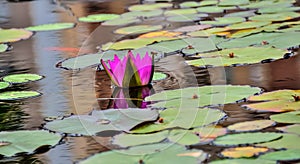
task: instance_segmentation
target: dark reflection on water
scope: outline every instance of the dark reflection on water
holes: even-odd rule
[[[54,67],[57,62],[65,58],[75,56],[79,54],[97,52],[96,47],[107,42],[133,37],[116,35],[111,32],[118,27],[103,27],[96,23],[78,23],[76,28],[68,30],[36,33],[31,39],[12,44],[14,50],[1,54],[0,65],[0,75],[20,73],[37,73],[47,76],[42,80],[29,85],[15,87],[10,89],[35,90],[42,92],[43,96],[20,103],[0,104],[0,130],[33,129],[39,128],[46,116],[62,116],[70,113],[81,114],[87,114],[93,109],[106,109],[113,106],[110,99],[105,100],[100,98],[108,98],[112,96],[114,91],[108,78],[104,71],[96,71],[90,68],[78,71],[66,71]],[[300,89],[300,68],[300,56],[265,64],[257,64],[240,67],[222,67],[205,69],[188,66],[180,55],[174,55],[162,59],[156,63],[155,70],[165,72],[170,75],[166,80],[154,82],[152,89],[156,92],[168,89],[174,89],[193,86],[200,86],[212,84],[241,84],[257,86],[261,87],[268,91],[279,89]],[[0,20],[1,28],[24,27],[45,23],[60,22],[76,22],[77,17],[98,13],[122,13],[127,11],[124,7],[140,2],[128,0],[98,1],[52,1],[38,0],[29,2],[11,3],[4,1],[0,1],[0,18],[6,18],[8,22]],[[29,156],[23,156],[0,161],[6,163],[10,160],[12,164],[18,161],[22,163],[71,163],[85,158],[100,151],[105,151],[111,148],[109,138],[101,137],[67,137],[62,144],[58,145],[46,153]],[[269,113],[257,113],[245,110],[236,104],[221,107],[230,117],[219,124],[226,126],[236,122],[250,120],[268,118]],[[183,23],[170,24],[161,18],[145,21],[149,24],[163,24],[169,29],[184,25]],[[217,158],[217,153],[221,149],[210,146],[201,146],[201,148],[213,154],[213,158]],[[53,47],[81,48],[76,51],[52,51]],[[131,94],[130,96],[137,97]]]

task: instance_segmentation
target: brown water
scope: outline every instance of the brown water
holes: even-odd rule
[[[116,35],[111,32],[118,27],[103,27],[96,23],[78,23],[77,28],[61,31],[41,32],[37,33],[30,39],[12,44],[14,50],[1,54],[0,65],[1,75],[19,73],[36,73],[46,76],[43,80],[24,86],[17,86],[23,89],[30,89],[40,91],[43,95],[37,98],[14,103],[8,105],[0,104],[0,113],[10,113],[9,120],[0,120],[2,130],[37,129],[45,122],[44,118],[48,116],[60,116],[72,113],[81,114],[88,114],[92,109],[107,108],[109,102],[97,101],[96,97],[110,97],[112,90],[110,86],[110,82],[104,72],[96,72],[93,67],[78,71],[69,71],[61,69],[55,67],[56,63],[66,58],[75,56],[79,54],[97,52],[96,47],[107,42],[118,40],[124,36]],[[157,92],[167,89],[172,89],[192,86],[214,84],[243,84],[261,87],[268,91],[279,89],[300,89],[300,68],[300,56],[265,64],[258,64],[240,67],[214,68],[205,69],[186,66],[182,57],[174,55],[161,59],[156,65],[156,70],[163,71],[170,74],[169,79],[154,83],[153,88]],[[121,13],[126,12],[126,7],[140,2],[131,0],[95,1],[91,0],[87,1],[75,0],[76,1],[43,0],[20,2],[16,3],[0,0],[0,18],[5,21],[0,24],[0,28],[19,28],[46,23],[63,22],[76,22],[78,17],[96,13]],[[66,164],[86,158],[98,152],[106,150],[109,145],[109,138],[93,137],[66,137],[60,144],[45,153],[0,160],[0,162],[23,163],[47,163]],[[229,118],[220,124],[225,126],[235,122],[260,118],[267,118],[269,114],[256,113],[242,109],[237,104],[224,106]],[[216,153],[221,149],[214,147],[206,146],[200,148],[213,154],[213,158],[217,158]],[[48,50],[54,47],[82,48],[78,50],[74,50],[67,52]],[[162,19],[147,22],[153,24],[167,24]],[[175,28],[183,24],[169,24],[168,29]]]

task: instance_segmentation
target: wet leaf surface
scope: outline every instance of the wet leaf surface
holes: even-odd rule
[[[10,85],[10,83],[6,82],[0,82],[0,90],[3,89],[8,88]]]
[[[300,124],[293,124],[295,125],[291,125],[282,127],[277,127],[276,129],[284,132],[287,133],[295,134],[300,135]]]
[[[24,40],[30,38],[33,34],[32,32],[24,29],[19,29],[13,28],[11,29],[0,29],[0,43],[17,42],[17,41]]]
[[[40,80],[45,77],[42,76],[37,74],[15,74],[13,75],[9,75],[2,78],[4,81],[9,82],[15,84],[26,83]]]
[[[81,17],[77,19],[81,22],[92,22],[90,23],[97,22],[102,22],[118,18],[121,17],[117,14],[91,14],[93,15],[89,15],[85,17]]]
[[[269,127],[276,124],[275,123],[275,122],[271,120],[254,120],[254,121],[238,122],[240,123],[233,124],[228,126],[227,128],[230,130],[238,132],[255,131],[261,130],[265,128]]]
[[[114,33],[127,35],[130,34],[139,34],[148,32],[153,31],[160,30],[164,27],[161,25],[157,25],[153,26],[147,25],[135,25],[137,26],[132,26],[120,28],[114,31]]]
[[[288,149],[290,150],[285,150],[273,152],[268,153],[263,155],[258,158],[260,159],[270,160],[279,161],[286,161],[299,160],[300,158],[300,149]]]
[[[300,137],[299,135],[291,134],[287,134],[281,133],[281,137],[274,141],[270,142],[263,143],[261,144],[257,144],[257,146],[268,147],[268,148],[281,149],[283,148],[288,149],[300,149],[300,145],[298,144],[294,144],[297,143],[299,141]],[[262,137],[261,135],[260,137]]]
[[[24,99],[37,97],[41,95],[42,94],[36,91],[6,91],[8,92],[4,92],[0,93],[0,101],[18,100],[20,100]]]
[[[270,119],[275,121],[279,123],[300,123],[300,111],[293,111],[295,112],[290,112],[279,114],[275,114],[270,116]]]
[[[73,28],[77,25],[74,23],[54,23],[50,24],[44,24],[35,26],[31,26],[24,29],[31,31],[48,31],[57,30],[61,30]]]

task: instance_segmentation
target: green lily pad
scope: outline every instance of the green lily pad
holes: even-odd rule
[[[300,135],[300,124],[293,124],[295,125],[291,125],[282,127],[277,127],[276,129],[284,132],[289,133]]]
[[[258,11],[258,13],[264,14],[277,13],[284,12],[295,11],[299,11],[300,9],[300,7],[266,7],[264,8],[260,8]]]
[[[6,44],[0,44],[0,53],[3,52],[4,52],[10,47]]]
[[[45,31],[60,30],[73,28],[77,25],[74,23],[54,23],[50,24],[46,24],[34,26],[32,26],[25,28],[26,30],[33,31]]]
[[[12,84],[26,83],[34,81],[37,81],[45,77],[42,76],[37,74],[32,74],[26,73],[24,74],[18,74],[10,75],[3,77],[3,80],[7,82],[14,83]]]
[[[120,26],[127,25],[135,23],[137,23],[141,22],[141,20],[137,18],[131,17],[119,17],[121,18],[117,18],[106,21],[101,24],[101,25],[106,26]]]
[[[261,89],[256,87],[245,86],[233,85],[212,85],[214,86],[192,87],[181,89],[170,90],[157,93],[145,98],[146,101],[160,101],[156,103],[150,105],[156,107],[175,107],[177,108],[182,107],[201,107],[209,105],[213,105],[233,103],[241,100],[255,94],[260,93]]]
[[[282,2],[278,1],[280,2],[268,1],[254,1],[256,2],[251,2],[251,3],[247,5],[239,6],[239,8],[244,9],[249,9],[264,8],[269,7],[267,8],[274,7],[288,7],[292,6],[292,3],[285,1]]]
[[[210,164],[242,164],[240,163],[245,164],[251,164],[255,163],[264,164],[276,164],[276,161],[272,161],[260,159],[222,159],[224,160],[219,160],[210,162]]]
[[[216,109],[204,108],[203,109],[199,108],[188,108],[180,109],[170,108],[168,109],[160,112],[160,121],[157,123],[152,123],[141,126],[136,128],[131,131],[133,133],[146,133],[164,130],[164,129],[177,128],[181,128],[188,129],[194,127],[202,126],[217,122],[218,121],[224,117],[225,115],[226,114],[221,111]]]
[[[203,13],[220,13],[224,12],[225,9],[220,7],[212,6],[203,6],[205,7],[200,7],[196,8],[197,11]]]
[[[0,93],[0,101],[1,101],[18,100],[30,98],[33,98],[41,95],[41,93],[34,91],[6,91],[8,92],[4,92]]]
[[[212,36],[216,35],[216,33],[222,32],[226,32],[228,30],[225,26],[225,28],[221,27],[214,27],[216,28],[211,28],[203,30],[195,31],[188,33],[187,35],[195,37],[205,37]],[[222,38],[223,40],[225,39],[223,38]]]
[[[265,128],[269,127],[276,124],[275,123],[275,122],[271,120],[255,120],[253,121],[249,121],[236,123],[227,127],[230,130],[238,132],[255,131],[264,129]]]
[[[202,17],[207,17],[207,14],[190,14],[188,15],[179,15],[171,16],[167,17],[167,21],[174,22],[191,22],[198,21],[202,19],[204,18]]]
[[[220,18],[215,18],[215,21],[200,21],[201,24],[208,24],[218,26],[223,26],[227,25],[232,24],[243,22],[245,21],[245,18],[239,17],[218,17]]]
[[[249,4],[251,2],[248,0],[224,0],[220,1],[218,5],[221,6],[240,6]]]
[[[127,131],[127,132],[136,126],[144,122],[154,121],[158,118],[158,113],[156,110],[146,109],[130,108],[132,109],[112,109],[100,111],[93,111],[91,115],[75,115],[65,118],[61,120],[55,120],[46,124],[45,124],[44,128],[62,133],[72,134],[79,135],[84,135],[88,136],[93,135],[99,135],[102,133],[116,131]]]
[[[200,3],[200,6],[207,6],[216,5],[218,2],[218,0],[206,0],[198,2]]]
[[[155,10],[145,11],[135,11],[127,12],[121,15],[121,17],[125,18],[134,17],[132,18],[137,18],[141,17],[146,18],[156,17],[161,15],[163,14],[163,10],[159,9]]]
[[[196,144],[200,142],[200,137],[196,135],[196,134],[192,132],[187,130],[175,129],[173,130],[171,130],[169,135],[168,137],[169,141],[179,144],[184,145],[191,145]]]
[[[197,10],[195,9],[172,9],[174,10],[169,10],[165,11],[164,15],[167,16],[172,16],[181,15],[185,15],[196,14],[197,12]]]
[[[210,53],[199,54],[194,57],[202,57],[199,59],[186,61],[189,65],[200,66],[204,66],[208,65],[213,66],[229,66],[239,64],[250,64],[259,63],[263,60],[267,59],[271,59],[275,60],[283,58],[284,55],[286,51],[284,50],[268,47],[269,48],[257,47],[248,47],[244,48],[226,49],[223,50]],[[232,55],[234,56],[229,56]]]
[[[288,149],[290,150],[285,150],[273,152],[268,153],[260,156],[259,159],[273,160],[276,161],[286,161],[299,160],[300,158],[300,149]]]
[[[114,33],[121,34],[126,34],[124,35],[131,34],[140,34],[148,32],[155,31],[162,29],[164,27],[161,25],[153,25],[155,26],[147,25],[135,25],[137,26],[132,26],[121,28],[118,29],[114,31]]]
[[[18,153],[22,153],[25,152],[31,154],[38,148],[42,146],[55,146],[61,140],[61,136],[57,134],[50,133],[46,131],[32,130],[22,130],[20,131],[5,132],[5,131],[0,132],[0,138],[1,142],[0,149],[0,154],[9,157],[14,155]],[[2,143],[7,143],[5,144]]]
[[[263,31],[264,31],[265,27],[268,27],[267,26],[260,28],[250,29],[246,29],[237,31],[227,37],[232,38],[239,38],[251,35],[252,34],[259,33]]]
[[[271,120],[273,120],[280,123],[300,123],[300,111],[296,111],[294,112],[290,112],[279,114],[272,115],[270,116]]]
[[[216,140],[212,142],[216,145],[221,146],[236,146],[246,144],[251,144],[268,142],[274,140],[279,139],[283,135],[279,133],[267,132],[264,133],[260,132],[256,132],[254,133],[247,133],[229,134],[216,138]]]
[[[190,32],[203,30],[209,28],[213,26],[210,25],[192,25],[188,26],[183,26],[172,31],[179,32]]]
[[[281,149],[285,148],[286,149],[300,149],[300,145],[296,143],[298,143],[300,139],[300,137],[299,135],[291,134],[287,134],[281,133],[282,137],[281,138],[271,142],[261,143],[263,144],[257,144],[257,146],[268,147],[268,148]],[[259,136],[257,137],[261,137],[263,136]]]
[[[101,22],[110,20],[115,19],[121,17],[117,14],[91,14],[93,15],[89,15],[85,17],[81,17],[77,19],[81,22]]]
[[[211,142],[216,138],[220,136],[225,135],[227,133],[227,129],[219,126],[210,125],[208,126],[196,128],[192,130],[191,131],[195,134],[200,137],[200,143],[207,143]]]
[[[299,17],[300,17],[300,13],[292,12],[281,12],[283,13],[267,14],[256,15],[248,18],[250,19],[248,20],[257,21],[263,21],[261,22],[270,21],[284,21],[292,19]]]
[[[257,46],[273,46],[277,48],[280,48],[285,49],[291,47],[296,46],[300,44],[300,40],[296,38],[300,37],[300,32],[287,32],[285,33],[260,33],[241,38],[234,39],[223,42],[217,45],[220,48],[236,48],[240,47]],[[261,44],[265,41],[267,44],[265,45]]]
[[[152,80],[155,81],[166,79],[168,76],[166,74],[159,72],[154,72]]]
[[[92,164],[97,163],[101,164],[108,163],[120,163],[124,164],[141,163],[198,163],[203,161],[207,158],[208,154],[201,150],[197,150],[193,149],[188,150],[183,146],[167,143],[163,143],[159,144],[145,145],[140,146],[132,147],[128,149],[116,151],[109,151],[97,154],[88,158],[79,164],[87,164],[91,163]]]
[[[267,22],[267,21],[262,22],[248,21],[249,22],[244,22],[231,25],[230,25],[226,27],[232,30],[246,29],[251,28],[256,28],[268,25],[269,24],[271,24],[271,22]]]
[[[200,6],[200,3],[198,2],[190,1],[186,1],[188,2],[183,2],[179,4],[180,8],[189,8],[196,7]]]
[[[24,40],[30,38],[33,34],[33,32],[23,29],[19,29],[13,28],[11,29],[0,29],[0,43],[15,42],[22,40]]]
[[[10,83],[6,82],[0,82],[0,90],[3,89],[8,88],[10,85]]]
[[[156,3],[152,4],[143,4],[133,5],[128,8],[128,10],[133,11],[147,11],[159,9],[164,8],[170,8],[174,5],[171,3]]]
[[[256,15],[255,14],[255,10],[247,10],[249,11],[245,11],[235,12],[224,15],[224,17],[248,17]]]
[[[260,95],[250,97],[248,101],[255,101],[255,102],[259,101],[261,102],[244,105],[244,107],[245,107],[251,110],[261,111],[278,112],[283,112],[288,111],[299,110],[300,108],[300,101],[295,101],[296,97],[294,99],[293,95],[295,96],[300,96],[300,90],[276,90],[278,91],[268,92],[264,93]]]

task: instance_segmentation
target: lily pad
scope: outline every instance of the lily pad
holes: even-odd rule
[[[209,53],[199,54],[194,57],[202,57],[199,59],[186,61],[189,65],[200,66],[204,66],[208,65],[213,66],[229,66],[239,64],[250,64],[259,63],[263,60],[267,59],[271,59],[274,60],[282,58],[286,51],[285,50],[277,49],[269,47],[268,48],[258,47],[249,47],[245,48],[225,49],[220,51]]]
[[[163,73],[159,72],[154,72],[152,80],[155,81],[162,80],[167,78],[167,75]]]
[[[247,10],[249,11],[245,11],[235,12],[224,15],[224,17],[245,17],[243,18],[253,16],[255,15],[255,10]]]
[[[220,136],[225,135],[227,133],[227,129],[225,128],[223,128],[219,126],[210,125],[210,126],[201,127],[193,129],[192,132],[198,136],[200,137],[200,143],[207,143],[211,142],[216,138]]]
[[[248,21],[246,22],[244,22],[231,25],[227,26],[228,29],[234,30],[245,29],[252,28],[256,28],[268,25],[269,24],[271,24],[271,22],[266,21],[262,22]]]
[[[248,0],[224,0],[220,1],[218,5],[221,6],[240,6],[249,4],[251,2]]]
[[[132,26],[121,28],[118,29],[114,31],[114,33],[121,34],[126,34],[124,35],[131,34],[139,34],[148,32],[153,31],[159,30],[163,28],[163,26],[161,25],[153,25],[155,26],[147,25],[135,25],[137,26]]]
[[[254,1],[256,2],[251,2],[251,3],[247,5],[239,6],[239,8],[246,9],[252,9],[270,7],[277,7],[279,6],[284,7],[288,7],[292,6],[292,3],[285,1],[282,2],[278,1],[280,2],[268,1]]]
[[[238,132],[253,131],[261,130],[265,128],[269,127],[275,124],[275,122],[271,120],[255,120],[253,121],[249,121],[236,123],[227,127],[230,130]]]
[[[250,19],[248,20],[257,21],[263,21],[261,22],[270,21],[284,21],[292,19],[299,17],[300,17],[300,13],[292,12],[281,12],[283,13],[267,14],[256,15],[248,18]]]
[[[165,11],[164,15],[167,16],[172,16],[181,15],[185,15],[196,14],[197,12],[197,10],[195,9],[172,9],[174,10],[169,10]]]
[[[273,120],[280,123],[300,123],[300,111],[296,111],[294,112],[290,112],[279,114],[272,115],[270,116],[271,120]]]
[[[141,163],[198,163],[203,161],[207,158],[207,154],[201,150],[197,150],[193,149],[188,150],[183,146],[167,143],[162,143],[160,144],[144,145],[140,146],[132,147],[128,149],[116,151],[109,151],[97,154],[79,163],[82,164],[87,164],[92,163],[90,164],[98,163],[102,164],[107,163],[120,163],[124,164]]]
[[[3,80],[7,82],[14,83],[12,84],[26,83],[40,80],[40,79],[44,78],[43,76],[36,74],[32,74],[26,73],[24,74],[18,74],[10,75],[3,77]]]
[[[89,15],[85,17],[82,17],[78,18],[79,21],[84,22],[101,22],[110,20],[115,19],[121,17],[117,14],[91,14],[93,15]]]
[[[93,111],[91,115],[75,115],[65,118],[61,120],[55,120],[46,124],[45,124],[44,128],[62,133],[72,134],[79,135],[87,135],[85,136],[94,135],[101,135],[101,133],[111,132],[115,131],[127,131],[127,132],[136,126],[144,122],[148,122],[156,120],[158,116],[158,112],[156,110],[131,108],[132,109],[112,109],[101,111]]]
[[[201,20],[205,17],[207,17],[207,15],[205,14],[191,14],[187,15],[179,15],[171,16],[167,17],[167,21],[174,22],[192,22]]]
[[[8,88],[10,85],[10,83],[6,82],[0,82],[0,90],[3,89]]]
[[[277,13],[285,12],[294,11],[299,11],[300,9],[300,7],[263,7],[265,8],[260,8],[258,11],[258,13],[264,14]]]
[[[8,92],[4,92],[0,93],[0,101],[1,101],[18,100],[30,98],[33,98],[41,95],[41,93],[34,91],[6,91]]]
[[[133,133],[146,133],[164,130],[164,129],[177,128],[181,128],[188,129],[194,127],[202,126],[217,122],[218,121],[224,117],[225,115],[226,114],[221,111],[216,109],[204,108],[203,109],[199,108],[188,108],[180,109],[170,108],[168,109],[160,112],[160,118],[158,122],[159,123],[152,123],[141,126],[136,128],[131,131]]]
[[[203,30],[209,28],[213,26],[210,25],[193,25],[189,26],[183,26],[172,31],[179,32],[190,32]]]
[[[300,124],[293,124],[295,125],[291,125],[282,127],[277,127],[276,129],[284,132],[289,133],[300,135]]]
[[[295,143],[298,143],[300,139],[300,136],[293,134],[287,134],[281,133],[282,137],[274,141],[260,144],[257,144],[257,146],[268,147],[268,148],[281,149],[285,148],[286,149],[300,149],[300,145]],[[257,137],[261,137],[263,136],[259,136]]]
[[[299,160],[300,158],[300,149],[288,149],[290,150],[285,150],[273,152],[268,153],[261,156],[258,158],[261,159],[271,160],[280,161],[288,161]]]
[[[218,2],[218,0],[206,0],[198,2],[200,3],[200,6],[207,6],[216,5]]]
[[[169,136],[168,135],[168,140],[175,143],[183,145],[191,145],[196,144],[200,142],[200,140],[199,136],[198,136],[194,133],[190,131],[186,130],[176,129],[172,130],[171,129]]]
[[[46,131],[32,130],[20,130],[22,131],[18,131],[6,132],[4,131],[0,132],[0,137],[1,143],[8,143],[3,145],[1,145],[0,148],[0,154],[9,157],[14,155],[18,153],[22,153],[25,152],[31,154],[38,148],[42,146],[55,146],[61,140],[61,136],[57,134],[50,133]]]
[[[173,38],[178,36],[182,34],[181,32],[177,32],[167,31],[163,30],[165,31],[148,32],[150,33],[143,34],[138,37],[139,38],[148,38],[163,37],[168,37]]]
[[[276,90],[278,91],[268,92],[264,93],[260,95],[250,97],[248,101],[261,101],[257,103],[248,104],[243,106],[251,110],[261,111],[278,112],[283,112],[288,111],[299,110],[300,108],[300,101],[294,100],[297,99],[297,96],[300,96],[300,90]]]
[[[198,2],[190,1],[186,1],[188,2],[183,2],[179,4],[180,8],[189,8],[196,7],[200,6],[200,3]]]
[[[101,24],[101,25],[106,26],[120,26],[127,25],[135,23],[137,23],[141,22],[141,20],[137,18],[131,17],[119,17],[121,18],[117,18],[106,21]]]
[[[128,10],[133,11],[147,11],[159,9],[164,8],[170,8],[174,5],[171,3],[156,3],[152,4],[143,4],[133,5],[128,8]]]
[[[223,13],[225,9],[223,8],[218,7],[214,6],[203,6],[205,7],[200,7],[196,8],[197,11],[203,13]]]
[[[0,44],[0,53],[3,52],[4,52],[10,47],[6,44]]]
[[[264,164],[276,164],[276,161],[272,161],[260,159],[226,159],[222,160],[219,160],[210,162],[210,164],[242,164],[240,163],[245,164],[251,164],[255,163]]]
[[[208,24],[216,26],[223,26],[236,23],[244,22],[245,20],[245,18],[239,17],[219,17],[214,19],[216,20],[214,21],[200,21],[201,24]]]
[[[22,40],[24,40],[30,38],[33,34],[32,32],[24,29],[19,29],[13,28],[11,29],[0,29],[0,43],[15,42]]]
[[[77,25],[74,23],[54,23],[50,24],[46,24],[34,26],[29,27],[25,28],[26,30],[33,31],[45,31],[60,30],[73,28]]]
[[[187,107],[201,107],[209,105],[216,105],[223,104],[234,103],[250,96],[261,92],[261,88],[247,86],[233,85],[211,85],[213,86],[192,87],[181,89],[170,90],[157,93],[145,98],[146,101],[160,101],[156,103],[150,105],[156,107],[167,107],[165,108],[172,107],[180,108]]]
[[[300,32],[288,32],[284,33],[260,33],[241,38],[234,39],[223,42],[217,45],[220,48],[236,48],[240,47],[257,46],[273,46],[277,48],[280,48],[284,49],[295,46],[299,45],[300,43],[299,39],[295,39],[299,37],[300,37]],[[264,42],[267,44],[262,44]]]
[[[282,137],[282,134],[278,133],[268,132],[263,133],[261,132],[256,132],[254,133],[244,133],[232,134],[228,134],[224,136],[219,137],[214,141],[212,142],[216,145],[221,146],[235,146],[247,144],[251,144],[268,142],[278,139]]]
[[[269,150],[268,148],[264,148],[248,146],[249,147],[240,147],[230,148],[224,149],[221,153],[222,156],[232,158],[242,158],[247,157],[247,158],[255,156],[260,154],[261,153],[267,152]]]
[[[134,17],[132,18],[137,18],[141,17],[146,18],[156,17],[161,15],[163,14],[163,10],[159,9],[155,10],[145,11],[135,11],[127,12],[122,14],[121,17],[125,18]]]

